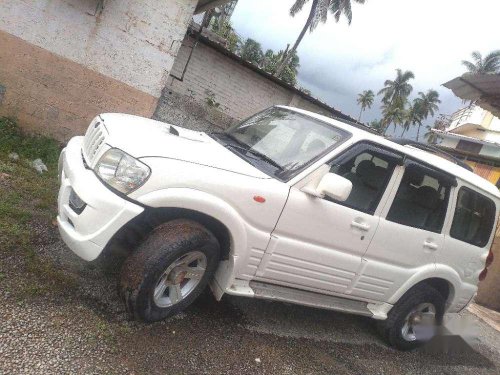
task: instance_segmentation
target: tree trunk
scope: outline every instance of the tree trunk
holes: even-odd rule
[[[358,122],[360,122],[362,113],[363,111],[363,107],[361,107],[360,112],[358,118]]]
[[[292,56],[293,56],[305,35],[313,20],[316,11],[317,5],[319,0],[313,0],[310,13],[305,25],[298,37],[294,45],[290,51],[286,54],[284,54],[282,61],[275,72],[274,76],[279,77],[282,73],[285,68],[288,64]]]
[[[416,140],[418,143],[419,139],[419,133],[421,125],[419,123],[417,130],[417,135]]]

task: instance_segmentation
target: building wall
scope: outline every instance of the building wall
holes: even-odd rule
[[[478,293],[476,297],[476,302],[487,307],[500,312],[500,236],[500,228],[497,228],[496,235],[492,247],[492,251],[494,255],[494,261],[488,268],[486,279],[479,283],[478,289]]]
[[[187,69],[182,81],[173,77],[169,78],[165,93],[172,92],[179,94],[202,105],[212,106],[222,113],[227,121],[221,124],[214,124],[224,127],[233,121],[241,120],[273,105],[281,104],[294,106],[326,115],[330,115],[328,111],[312,102],[305,99],[293,91],[278,84],[225,55],[215,49],[200,42],[196,47],[188,64],[188,58],[195,41],[191,38],[187,38],[180,49],[177,59],[172,70],[173,76],[180,79],[187,63]],[[163,119],[168,122],[168,117]]]
[[[100,112],[113,111],[125,112],[148,116],[152,115],[167,79],[198,0],[104,0],[104,10],[96,12],[99,0],[2,0],[0,5],[0,91],[5,93],[0,98],[0,114],[20,118],[20,123],[30,129],[62,137],[80,133],[92,117]]]

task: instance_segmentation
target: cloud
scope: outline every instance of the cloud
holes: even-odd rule
[[[353,4],[353,21],[349,27],[344,19],[337,24],[331,16],[327,24],[320,24],[314,32],[306,35],[298,51],[301,61],[298,83],[311,90],[314,95],[353,117],[357,117],[359,110],[356,102],[357,94],[367,88],[377,92],[386,80],[395,77],[395,69],[412,70],[416,76],[413,95],[432,88],[439,91],[442,102],[440,112],[450,114],[463,105],[450,91],[440,85],[464,72],[461,61],[468,58],[474,49],[484,53],[500,48],[500,33],[496,30],[500,11],[500,2],[496,0],[477,0],[473,2],[462,0],[427,0],[413,1],[391,0],[367,0],[365,5]],[[290,17],[288,11],[295,0],[239,0],[232,20],[238,33],[244,37],[251,37],[261,42],[263,48],[284,49],[287,43],[293,44],[307,17],[309,6],[294,18]],[[380,118],[379,101],[362,116],[365,121]]]

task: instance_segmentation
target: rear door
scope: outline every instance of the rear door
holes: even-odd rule
[[[436,253],[437,263],[452,267],[457,272],[461,279],[467,286],[456,292],[462,294],[457,296],[457,307],[463,306],[468,303],[476,289],[478,277],[485,264],[485,258],[491,246],[495,222],[498,215],[498,209],[492,199],[466,185],[461,185],[454,189],[453,198],[452,217],[449,232],[445,238],[445,245],[443,249]]]
[[[363,259],[364,264],[359,277],[349,292],[353,295],[371,299],[384,301],[403,285],[411,276],[424,269],[435,270],[435,254],[444,248],[444,235],[442,231],[448,209],[451,186],[456,183],[453,178],[433,168],[411,160],[406,162],[404,167],[400,167],[400,183],[395,192],[393,200],[388,203],[382,214],[377,231]]]

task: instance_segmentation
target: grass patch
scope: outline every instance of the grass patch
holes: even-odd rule
[[[32,160],[40,158],[48,165],[57,166],[58,158],[60,150],[60,146],[58,142],[51,138],[45,136],[33,135],[27,135],[22,132],[14,120],[7,118],[0,118],[0,154],[7,155],[11,152],[17,152],[21,158]]]
[[[0,255],[3,271],[1,281],[6,281],[10,266],[3,261],[15,252],[17,260],[21,257],[26,274],[21,276],[29,282],[18,289],[21,295],[32,296],[43,295],[55,289],[63,289],[71,285],[72,280],[49,261],[40,257],[37,253],[34,244],[37,239],[36,226],[46,225],[50,228],[57,212],[57,194],[59,185],[57,175],[57,167],[59,155],[61,148],[58,142],[51,138],[24,134],[13,120],[0,117],[0,244],[1,242]],[[31,165],[32,160],[40,158],[48,166],[48,172],[41,174],[37,173]],[[19,157],[18,161],[11,160],[8,155],[13,152],[17,153]]]

